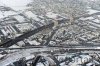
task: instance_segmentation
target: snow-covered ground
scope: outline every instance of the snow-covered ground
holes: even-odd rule
[[[27,8],[26,5],[32,1],[30,0],[0,0],[0,5],[4,5],[12,8],[15,10],[22,10]]]
[[[15,10],[16,11],[22,11],[30,7],[25,6],[31,2],[31,0],[0,0],[0,6],[10,7],[11,8]],[[6,17],[10,15],[14,15],[18,13],[14,12],[15,11],[9,11],[1,12],[0,10],[0,18],[2,18]]]
[[[12,11],[8,11],[2,12],[0,10],[0,18],[8,17],[10,15],[14,15],[18,13]]]

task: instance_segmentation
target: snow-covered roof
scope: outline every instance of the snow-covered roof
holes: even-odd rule
[[[90,19],[91,20],[95,18],[92,17],[88,17],[84,19]]]
[[[32,29],[33,25],[30,23],[23,23],[21,24],[17,24],[15,25],[19,30],[23,32],[23,31]]]
[[[100,11],[91,9],[86,10],[88,11],[88,14],[92,14],[95,13],[100,12]]]
[[[42,63],[37,63],[37,65],[35,66],[44,66],[44,64]]]
[[[17,45],[21,47],[26,45],[25,44],[23,41],[22,41],[21,41],[16,44],[19,44]]]
[[[40,45],[40,43],[34,40],[33,41],[29,41],[28,40],[29,44],[34,45]]]
[[[86,64],[86,66],[91,66],[95,64],[93,63],[90,63]]]
[[[23,10],[28,8],[29,7],[25,6],[31,2],[33,1],[30,0],[0,0],[0,5],[5,5],[9,7],[13,8],[13,9],[18,11],[19,10]]]
[[[20,48],[20,47],[16,45],[13,45],[8,48]]]
[[[97,16],[100,18],[100,15]]]
[[[32,55],[30,55],[26,57],[25,56],[26,60],[32,59],[36,56]]]
[[[91,20],[97,23],[100,23],[100,20],[96,19],[95,20]]]
[[[0,54],[0,58],[4,57],[5,55]]]
[[[5,37],[6,35],[7,37],[7,34],[5,30],[3,29],[1,29],[1,30]]]
[[[100,24],[97,24],[93,22],[87,22],[90,24],[98,28],[100,27]]]
[[[72,58],[73,61],[68,64],[71,66],[76,66],[82,64],[91,60],[93,58],[91,56],[87,55],[79,55],[81,56]]]
[[[1,11],[0,12],[0,18],[3,18],[4,17]]]
[[[18,15],[16,16],[12,16],[19,22],[25,22],[25,18],[23,16]]]
[[[24,13],[28,18],[32,18],[34,20],[39,21],[41,20],[37,17],[38,16],[34,14],[30,11],[25,12]]]
[[[49,12],[45,15],[49,18],[56,19],[58,16],[59,15],[51,12]]]
[[[1,12],[0,10],[0,18],[8,17],[8,16],[17,14],[17,13],[13,11],[9,11]]]

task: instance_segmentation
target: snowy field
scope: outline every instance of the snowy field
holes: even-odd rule
[[[12,8],[16,10],[22,10],[27,8],[26,5],[32,1],[30,0],[0,0],[0,5],[4,5]]]

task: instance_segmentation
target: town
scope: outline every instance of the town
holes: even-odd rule
[[[14,7],[12,7],[6,4],[7,3],[7,0],[5,0],[4,2],[1,0],[0,4],[2,2],[4,3],[0,5],[0,66],[100,66],[100,9],[99,0],[86,0],[81,2],[80,0],[55,0],[50,0],[52,1],[46,0],[34,0],[28,3],[24,6],[26,8],[24,9],[18,9]],[[16,2],[17,4],[17,1],[15,0],[14,3]],[[8,2],[13,2],[11,1],[10,1],[8,0]],[[18,4],[19,2],[19,0],[18,0]],[[18,8],[20,7],[19,5]],[[69,7],[64,7],[67,6]]]

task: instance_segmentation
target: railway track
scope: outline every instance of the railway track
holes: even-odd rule
[[[71,50],[75,50],[73,49],[77,50],[81,50],[79,51],[84,50],[100,50],[100,46],[99,48],[98,45],[90,46],[84,46],[78,45],[80,46],[50,46],[52,47],[48,46],[50,47],[44,46],[29,46],[18,48],[3,48],[5,47],[1,48],[0,47],[1,52],[3,50],[18,50],[31,49],[46,49],[44,48],[48,49],[47,48],[52,50],[53,48],[58,49],[64,49],[68,50],[66,49]]]

